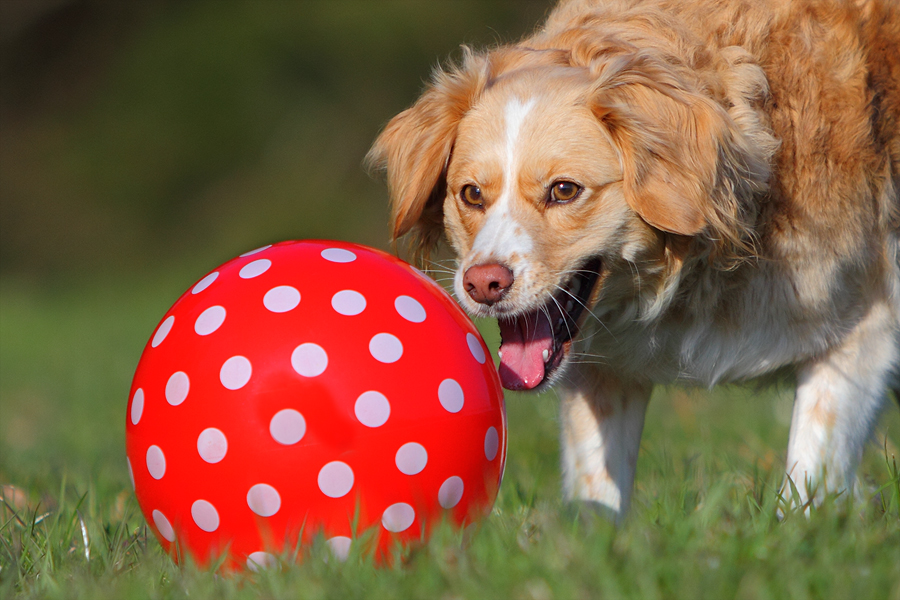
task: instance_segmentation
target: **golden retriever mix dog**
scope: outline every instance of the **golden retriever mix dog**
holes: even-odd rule
[[[892,0],[571,0],[560,3],[537,33],[519,43],[482,52],[466,51],[459,65],[438,72],[418,102],[389,122],[369,154],[370,165],[387,170],[395,238],[406,235],[421,254],[445,237],[459,257],[453,289],[471,315],[497,318],[502,339],[499,373],[505,387],[518,391],[556,385],[560,393],[564,495],[596,503],[622,518],[629,504],[645,413],[653,385],[677,382],[709,386],[787,372],[797,379],[785,474],[797,485],[800,506],[829,492],[853,490],[856,467],[891,387],[897,389],[900,342],[900,5]]]

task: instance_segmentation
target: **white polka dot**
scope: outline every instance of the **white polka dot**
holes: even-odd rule
[[[301,299],[299,291],[293,287],[285,285],[272,288],[265,295],[263,301],[264,305],[269,311],[277,313],[283,313],[294,309],[299,303]]]
[[[191,509],[191,513],[194,523],[202,530],[208,532],[212,532],[218,529],[220,522],[219,514],[215,507],[208,501],[201,499],[193,503]]]
[[[499,446],[499,437],[497,429],[492,426],[487,429],[484,441],[484,450],[487,460],[491,461],[496,457]]]
[[[486,359],[486,355],[478,337],[471,333],[467,333],[466,338],[470,351],[475,359],[481,364],[484,364]]]
[[[155,525],[161,536],[169,542],[173,542],[175,539],[174,529],[169,521],[161,511],[154,509],[152,512],[152,517]]]
[[[295,348],[291,357],[291,363],[295,371],[299,374],[306,377],[314,377],[322,374],[328,366],[328,357],[324,349],[319,345],[312,343],[304,343]]]
[[[334,310],[340,314],[348,316],[354,316],[360,314],[366,308],[366,298],[360,293],[353,290],[344,290],[336,293],[332,298],[331,304]]]
[[[269,430],[272,437],[278,442],[284,445],[290,445],[295,444],[301,440],[305,434],[306,430],[306,424],[305,419],[302,414],[295,410],[291,409],[283,409],[275,414],[270,421]]]
[[[357,418],[362,424],[368,427],[378,427],[384,424],[389,418],[391,409],[390,404],[386,397],[378,391],[367,391],[360,395],[355,402],[354,411]]]
[[[448,509],[455,507],[461,499],[464,491],[464,482],[459,476],[451,476],[443,482],[439,490],[438,496],[438,500],[441,507]]]
[[[357,257],[354,252],[340,248],[329,248],[321,251],[321,256],[328,261],[336,263],[348,263],[354,261]]]
[[[159,326],[151,342],[151,346],[154,348],[158,347],[164,340],[172,329],[175,320],[175,316],[169,316]]]
[[[198,335],[205,336],[215,332],[222,324],[226,317],[226,311],[224,307],[220,306],[213,306],[203,311],[198,317],[194,326],[195,331]]]
[[[268,569],[277,565],[277,560],[275,556],[269,553],[262,551],[258,551],[250,554],[246,561],[247,568],[254,572],[257,572],[262,569]]]
[[[149,473],[154,479],[158,480],[162,478],[166,471],[166,460],[161,448],[155,445],[151,445],[146,452],[146,462]]]
[[[191,294],[197,294],[203,291],[209,287],[217,278],[219,274],[218,272],[212,272],[199,281],[192,289]]]
[[[133,489],[135,489],[135,483],[133,470],[132,465],[129,458],[127,457],[126,456],[126,460],[129,476],[131,483]]]
[[[428,457],[426,449],[420,444],[415,442],[409,442],[400,447],[395,456],[395,463],[398,469],[403,473],[407,475],[414,475],[420,473],[425,467],[427,463]]]
[[[378,333],[370,340],[369,347],[371,355],[377,360],[383,363],[393,363],[401,358],[403,351],[403,346],[399,339],[395,336],[388,333]]]
[[[246,386],[252,375],[252,366],[250,362],[246,357],[238,355],[227,359],[223,364],[220,370],[220,380],[223,386],[230,390],[236,390]]]
[[[451,378],[442,381],[439,386],[438,393],[439,400],[444,409],[452,413],[457,413],[463,408],[464,402],[464,393],[462,388],[458,382]]]
[[[142,388],[138,388],[133,397],[131,411],[131,420],[133,425],[137,425],[141,419],[144,407],[144,393]]]
[[[382,520],[382,524],[385,529],[392,532],[401,532],[409,528],[415,520],[415,511],[411,505],[404,503],[397,503],[388,507],[383,513]]]
[[[263,517],[269,517],[275,514],[279,511],[281,504],[281,499],[277,490],[268,484],[260,483],[252,486],[247,494],[247,503],[251,510],[256,514]]]
[[[336,536],[327,540],[326,543],[332,555],[337,559],[342,562],[346,561],[350,551],[352,543],[351,538],[344,536]]]
[[[219,462],[224,458],[227,453],[228,447],[228,442],[226,437],[222,431],[216,428],[207,428],[201,432],[197,440],[197,446],[198,452],[201,458],[208,463],[214,464]]]
[[[186,373],[180,371],[175,373],[168,379],[165,390],[165,396],[168,403],[174,406],[180,405],[186,398],[189,392],[190,386],[190,382]]]
[[[253,255],[261,252],[271,247],[273,245],[269,244],[255,249],[245,253],[241,254],[240,257],[245,257]]]
[[[395,309],[402,318],[414,323],[420,323],[424,321],[426,317],[426,312],[423,306],[416,300],[410,296],[401,295],[396,298],[394,303]]]
[[[327,496],[334,498],[344,497],[352,488],[354,481],[354,474],[350,466],[345,463],[338,461],[334,461],[323,466],[318,475],[318,485],[320,490]]]
[[[267,271],[271,266],[271,261],[267,259],[259,259],[248,263],[241,268],[238,275],[243,279],[249,279],[257,277]]]

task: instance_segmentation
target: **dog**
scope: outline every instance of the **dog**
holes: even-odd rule
[[[372,170],[384,169],[391,199],[394,240],[406,236],[416,256],[424,257],[444,239],[459,257],[452,288],[460,303],[472,316],[496,318],[501,336],[499,377],[510,390],[540,390],[555,384],[560,396],[563,491],[566,498],[596,504],[621,521],[629,506],[645,413],[654,384],[710,385],[789,375],[797,380],[783,492],[788,501],[807,509],[829,493],[854,492],[855,471],[891,388],[897,390],[900,345],[900,4],[887,0],[563,0],[534,34],[518,43],[477,52],[466,48],[457,64],[438,70],[420,98],[386,125],[366,157]]]

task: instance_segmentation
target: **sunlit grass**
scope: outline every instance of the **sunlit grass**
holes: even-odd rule
[[[166,308],[201,268],[159,277],[143,276],[48,289],[6,279],[0,291],[0,483],[5,484],[0,516],[0,597],[45,598],[620,598],[900,598],[900,480],[897,445],[900,438],[900,415],[892,403],[860,467],[861,498],[829,498],[808,517],[789,511],[782,521],[776,516],[791,405],[790,389],[725,388],[711,392],[659,389],[648,414],[631,517],[619,530],[580,506],[565,505],[559,498],[556,397],[551,393],[538,397],[512,394],[507,397],[510,437],[507,471],[494,511],[478,530],[469,534],[445,528],[391,566],[376,567],[368,557],[353,553],[345,564],[330,559],[321,540],[304,551],[299,565],[284,561],[279,569],[222,578],[191,566],[176,567],[148,532],[133,497],[124,462],[124,417],[128,385],[143,344]],[[496,334],[485,325],[490,346]]]

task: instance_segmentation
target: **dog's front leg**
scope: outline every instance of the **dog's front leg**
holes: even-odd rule
[[[897,307],[885,302],[874,305],[867,315],[852,329],[839,346],[801,367],[798,372],[798,380],[789,440],[787,463],[787,476],[782,492],[784,498],[802,507],[810,500],[821,501],[826,493],[853,492],[855,471],[885,401],[890,374],[898,362],[898,326]],[[791,480],[797,493],[792,493]]]
[[[652,387],[631,381],[623,381],[607,371],[602,371],[589,365],[577,365],[571,372],[567,382],[560,386],[561,416],[561,451],[564,495],[567,499],[590,502],[609,513],[617,523],[622,521],[629,507],[645,414]]]

